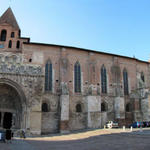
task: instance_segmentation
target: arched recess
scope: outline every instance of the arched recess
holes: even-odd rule
[[[102,102],[101,105],[101,112],[107,112],[108,110],[108,104],[106,102]]]
[[[126,105],[126,112],[131,112],[132,108],[131,109],[131,105],[132,104],[128,103]]]
[[[2,112],[4,117],[5,115],[5,113],[12,113],[12,128],[22,129],[26,129],[26,124],[27,124],[26,120],[27,116],[27,106],[26,97],[20,85],[17,83],[9,79],[3,78],[1,78],[0,81],[0,111],[2,115]],[[0,119],[3,121],[4,123],[4,119]],[[1,122],[1,126],[3,127],[3,125]]]
[[[0,41],[6,41],[7,33],[7,31],[5,29],[1,31]]]
[[[81,113],[83,108],[82,107],[82,106],[79,102],[76,106],[76,112]]]
[[[141,78],[142,82],[145,82],[145,79],[144,74],[145,73],[141,72]]]
[[[48,102],[43,102],[41,108],[42,112],[49,112],[50,111]]]

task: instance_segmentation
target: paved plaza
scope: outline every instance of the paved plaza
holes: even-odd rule
[[[99,130],[87,131],[78,133],[74,133],[66,135],[62,135],[58,134],[40,137],[29,137],[24,140],[17,138],[13,139],[12,143],[10,144],[2,143],[1,141],[0,146],[0,150],[150,150],[150,131],[149,129],[145,129],[141,131],[140,129],[135,129],[131,132],[129,129],[125,131],[121,129],[115,129],[109,130],[97,129]]]

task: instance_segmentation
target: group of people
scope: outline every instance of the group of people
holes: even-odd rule
[[[5,137],[6,141],[6,143],[11,143],[12,139],[14,135],[13,131],[10,129],[6,129]],[[26,138],[25,133],[25,131],[24,130],[20,130],[19,134],[20,132],[20,138],[26,139],[24,138]]]

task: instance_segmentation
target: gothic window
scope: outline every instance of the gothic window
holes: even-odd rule
[[[13,32],[11,32],[11,38],[14,38],[15,37],[15,33]]]
[[[102,103],[101,104],[101,111],[103,112],[108,110],[107,105],[108,104],[104,102]]]
[[[16,48],[19,49],[20,47],[20,41],[17,41]]]
[[[131,110],[131,106],[129,102],[127,105],[126,103],[126,112],[130,112]]]
[[[129,91],[128,93],[128,74],[126,69],[123,70],[123,75],[124,89],[124,94],[127,95],[128,95]]]
[[[81,68],[79,62],[76,62],[74,66],[74,82],[75,92],[81,92]]]
[[[46,103],[42,103],[42,112],[48,112],[48,104]]]
[[[1,33],[0,41],[6,41],[7,31],[6,30],[2,30]]]
[[[10,39],[8,46],[8,48],[12,48],[12,41]]]
[[[145,81],[144,74],[145,73],[141,72],[141,79],[144,83]]]
[[[82,112],[82,108],[81,104],[77,104],[76,107],[76,112]]]
[[[102,93],[107,93],[107,75],[105,66],[103,65],[101,69],[101,89]]]
[[[45,66],[45,91],[52,91],[52,65],[51,61],[47,61],[47,62]]]

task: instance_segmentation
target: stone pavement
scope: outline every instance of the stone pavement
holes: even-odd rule
[[[17,139],[17,138],[13,140],[12,144],[0,143],[0,150],[150,150],[150,130],[143,130],[142,132],[138,129],[131,132],[128,130],[124,131],[119,129],[107,130],[101,130],[103,129],[99,130],[88,131],[80,133],[76,133],[65,135],[52,135],[41,137],[36,137],[28,138],[25,140]]]
[[[0,145],[0,150],[36,150],[33,146],[24,140],[21,139],[21,140],[14,139],[12,142],[13,143],[5,143],[1,142]]]

